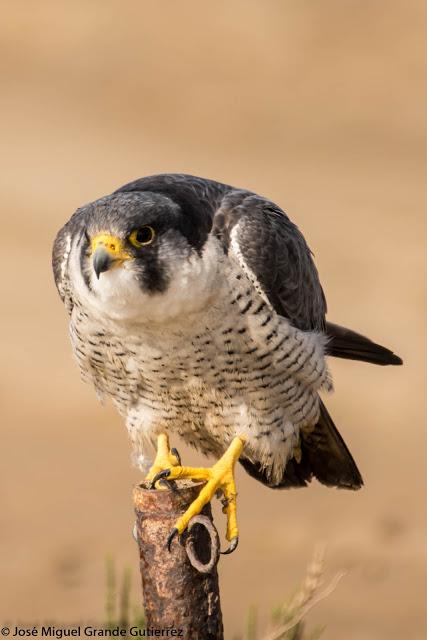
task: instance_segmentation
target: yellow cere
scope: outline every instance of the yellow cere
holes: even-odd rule
[[[101,233],[94,237],[91,242],[91,249],[93,254],[97,249],[102,248],[112,255],[116,259],[126,259],[131,256],[124,250],[122,241],[118,238],[109,234],[105,233]]]

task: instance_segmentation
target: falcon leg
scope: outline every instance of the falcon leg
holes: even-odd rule
[[[170,449],[169,442],[169,438],[167,434],[160,434],[157,439],[157,451],[155,459],[145,479],[146,482],[153,486],[157,480],[153,480],[161,471],[181,464],[181,460],[178,451],[174,448]]]
[[[234,467],[243,449],[245,440],[241,437],[235,437],[222,457],[210,468],[200,468],[184,467],[177,465],[160,471],[152,477],[152,486],[161,479],[175,480],[180,479],[205,480],[206,484],[201,490],[197,499],[191,504],[187,510],[176,522],[168,539],[168,550],[174,537],[183,533],[192,517],[200,513],[203,508],[213,497],[218,491],[224,495],[223,504],[223,511],[227,516],[227,531],[226,536],[230,543],[230,547],[225,553],[230,553],[237,547],[238,539],[238,530],[236,514],[236,499],[237,495],[234,477]]]

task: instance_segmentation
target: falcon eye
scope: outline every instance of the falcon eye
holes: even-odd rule
[[[152,243],[155,237],[155,232],[152,227],[147,225],[135,230],[130,234],[129,239],[132,245],[138,248],[144,246],[148,245]]]

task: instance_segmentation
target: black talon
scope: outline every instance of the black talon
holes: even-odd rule
[[[236,537],[232,538],[229,548],[225,551],[221,552],[222,555],[225,555],[230,554],[235,551],[236,547],[237,549],[239,539],[237,535]]]
[[[181,466],[181,459],[180,455],[178,451],[174,446],[171,450],[171,453],[176,457],[178,462],[178,466]]]
[[[152,480],[149,485],[149,489],[154,489],[155,487],[156,482],[161,479],[166,478],[170,475],[170,469],[166,469],[161,471],[156,474]]]
[[[165,486],[166,486],[167,489],[175,493],[178,493],[178,489],[175,482],[173,481],[169,481],[165,478],[161,478],[159,481],[159,484]]]
[[[221,501],[222,507],[222,512],[225,513],[226,513],[226,510],[230,502],[229,498],[224,497],[219,501]]]
[[[171,545],[173,540],[178,534],[178,530],[177,528],[173,528],[170,533],[167,540],[167,547],[169,552],[171,552]]]

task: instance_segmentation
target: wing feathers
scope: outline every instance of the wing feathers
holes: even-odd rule
[[[297,328],[307,331],[324,330],[325,323],[326,303],[315,266],[309,249],[301,232],[289,219],[283,211],[271,202],[259,196],[243,192],[231,192],[224,200],[214,219],[214,232],[222,238],[226,249],[240,264],[245,271],[253,274],[256,280],[255,284],[261,289],[276,312],[287,319]]]
[[[326,349],[328,354],[335,357],[362,361],[384,366],[387,365],[402,365],[402,359],[387,348],[372,341],[368,338],[349,329],[329,322],[326,322],[326,329],[328,340]]]

